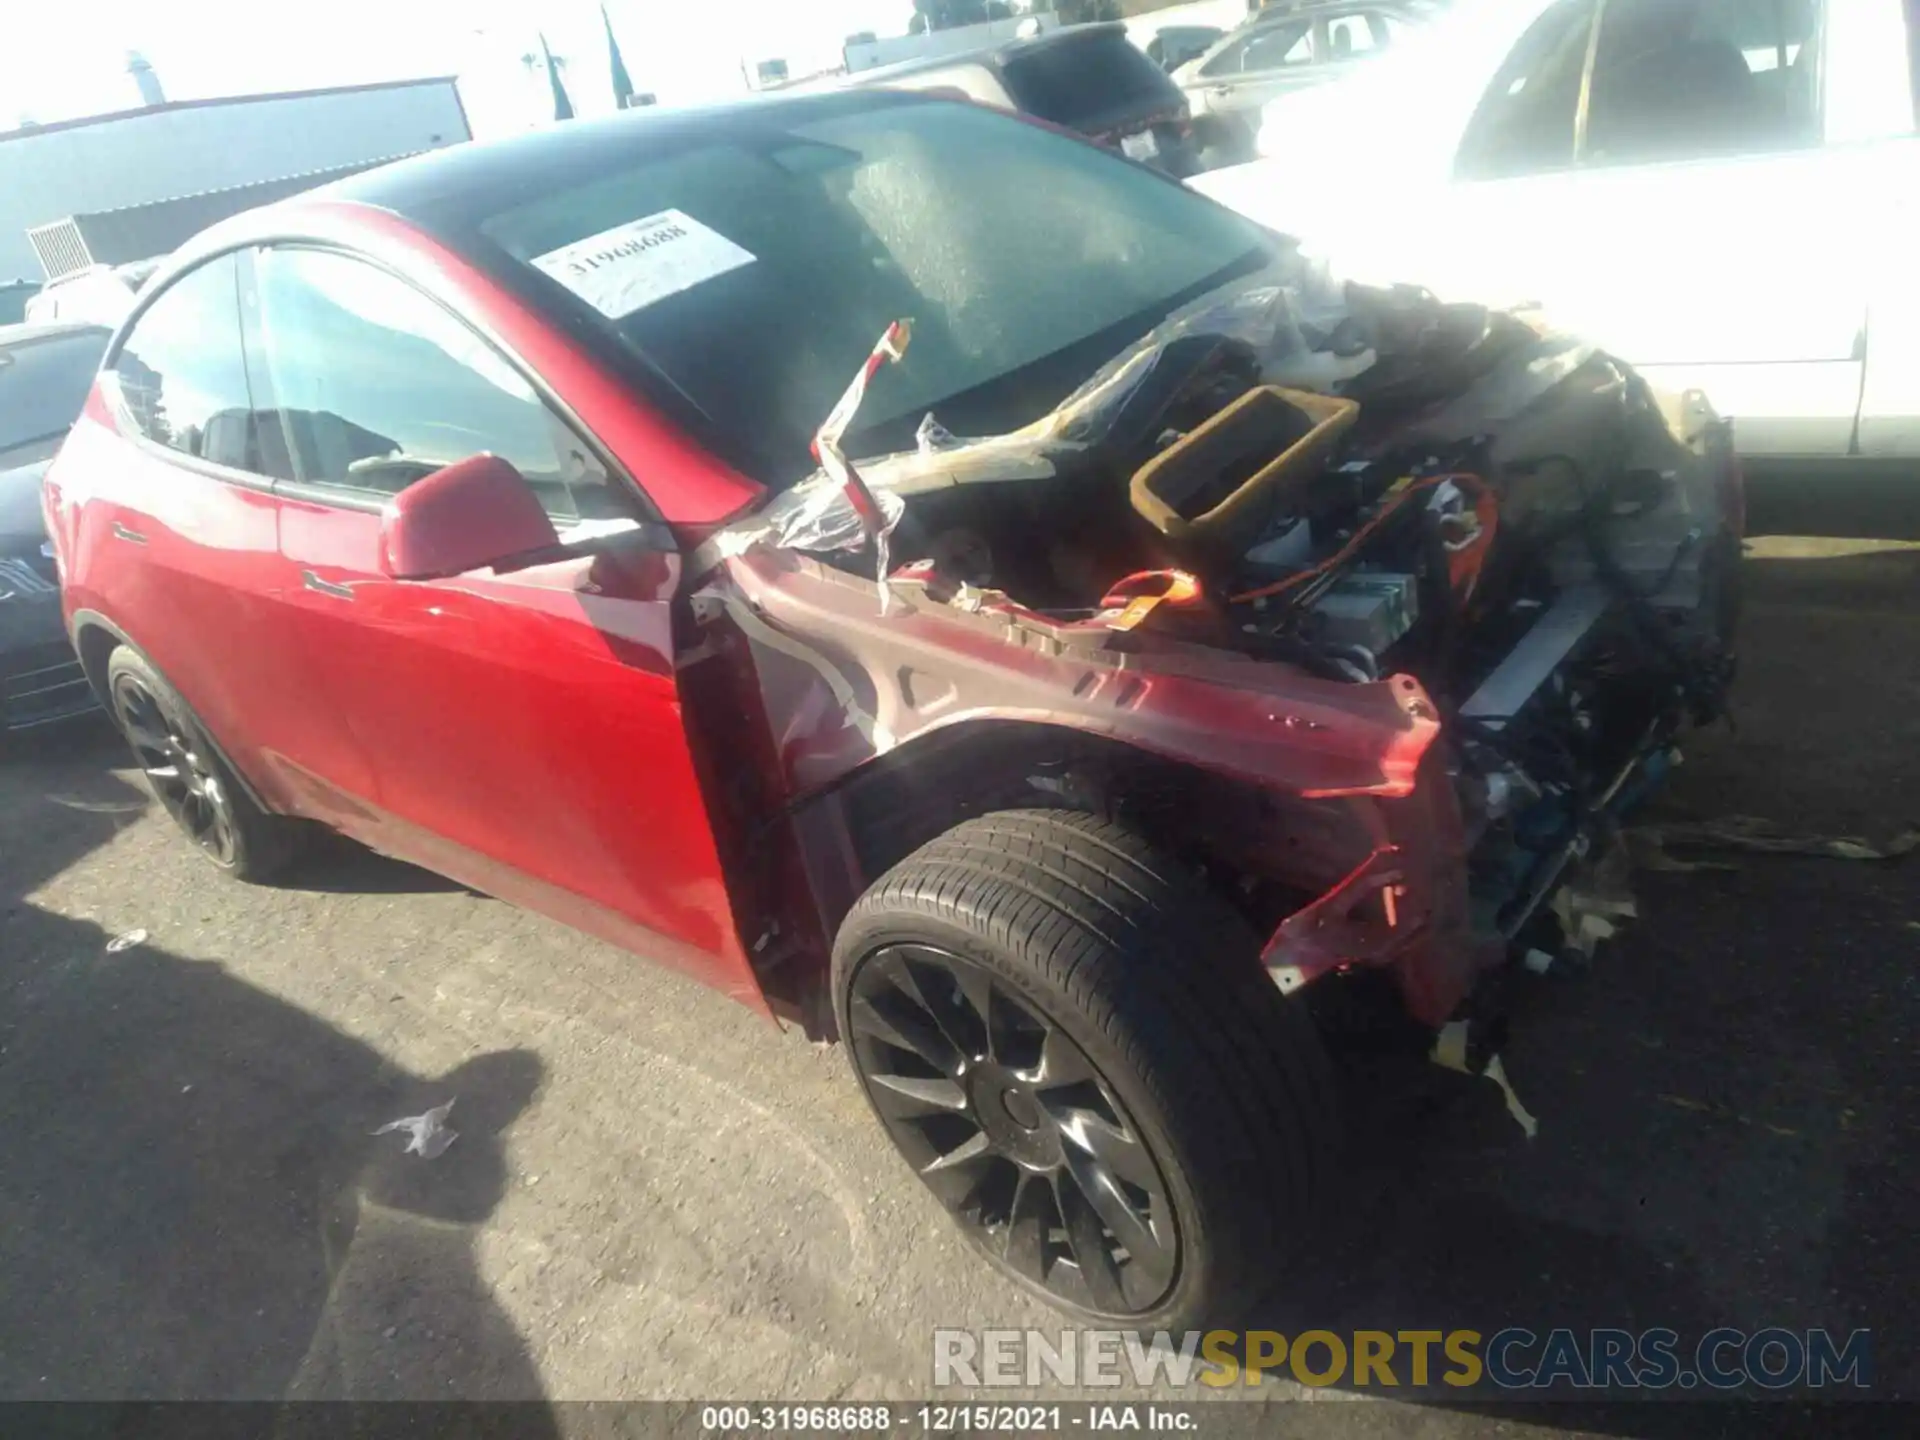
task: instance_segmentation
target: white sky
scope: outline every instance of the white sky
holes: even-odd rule
[[[318,87],[440,73],[457,73],[475,133],[484,136],[524,128],[551,115],[544,72],[529,73],[518,57],[537,50],[540,31],[566,65],[562,74],[577,112],[586,115],[611,111],[608,65],[598,5],[592,0],[72,0],[50,3],[8,5],[6,44],[0,47],[0,130],[29,117],[42,123],[138,106],[138,96],[125,65],[129,49],[148,57],[169,99]],[[608,0],[607,6],[633,83],[671,103],[741,94],[740,60],[785,57],[796,75],[837,62],[843,37],[862,30],[899,35],[912,12],[911,0]]]

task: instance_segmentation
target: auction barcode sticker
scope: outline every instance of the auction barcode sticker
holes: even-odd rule
[[[678,209],[671,209],[592,235],[532,259],[531,264],[551,276],[611,319],[619,319],[714,277],[753,263],[756,256]]]

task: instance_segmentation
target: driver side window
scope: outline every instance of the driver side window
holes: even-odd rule
[[[562,534],[592,522],[625,519],[630,513],[592,451],[503,357],[453,314],[397,277],[363,260],[335,252],[291,247],[266,250],[255,257],[260,364],[281,424],[286,475],[303,487],[344,497],[380,500],[456,461],[484,452],[508,461],[525,478]]]
[[[1243,68],[1249,71],[1259,71],[1312,63],[1313,53],[1310,27],[1303,25],[1299,27],[1286,27],[1267,32],[1249,42]]]
[[[1820,144],[1819,64],[1820,5],[1814,0],[1610,0],[1603,14],[1594,62],[1583,163],[1624,164],[1784,151]]]

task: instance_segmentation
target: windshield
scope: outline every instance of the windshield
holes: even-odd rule
[[[812,472],[811,438],[880,334],[897,318],[914,321],[912,358],[876,376],[846,453],[899,448],[929,411],[953,430],[987,434],[1018,428],[1051,410],[1117,352],[1146,334],[1176,308],[1269,258],[1265,232],[1157,175],[1074,140],[966,103],[889,101],[810,123],[681,148],[495,214],[479,223],[484,236],[590,305],[622,343],[696,406],[756,480],[783,487]]]
[[[66,432],[78,420],[109,336],[105,329],[88,329],[33,337],[14,344],[0,343],[0,466],[17,462],[17,452]]]

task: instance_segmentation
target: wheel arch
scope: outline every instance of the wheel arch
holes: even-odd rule
[[[1308,800],[1067,725],[1025,720],[964,720],[918,735],[852,771],[828,790],[806,798],[791,814],[827,949],[859,897],[887,872],[930,842],[968,820],[1003,811],[1053,809],[1092,814],[1119,821],[1203,876],[1260,933],[1325,886],[1373,844],[1361,802]]]
[[[130,649],[177,689],[177,684],[140,644],[115,622],[94,610],[82,608],[74,612],[69,621],[69,637],[90,686],[109,717],[114,713],[107,682],[107,667],[113,651],[123,645]],[[202,720],[198,722],[209,743],[231,776],[237,780],[248,799],[267,814],[276,813],[275,808],[267,804],[257,788]],[[199,718],[191,697],[182,694],[182,698]]]

